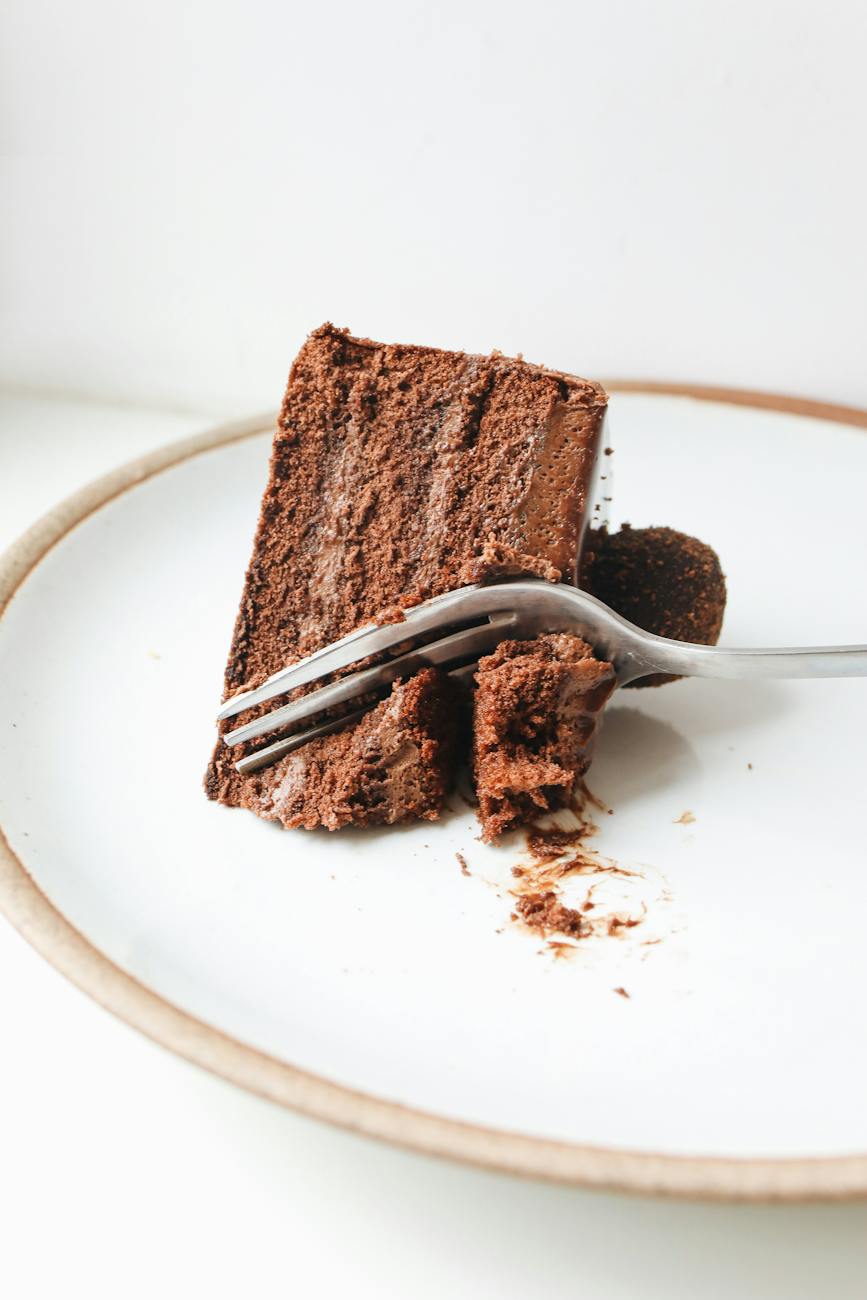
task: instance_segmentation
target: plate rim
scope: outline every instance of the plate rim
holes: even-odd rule
[[[737,1201],[811,1201],[852,1200],[867,1197],[867,1154],[818,1157],[767,1158],[678,1155],[586,1145],[504,1131],[441,1116],[347,1087],[267,1054],[175,1006],[118,966],[69,922],[38,885],[0,827],[0,912],[53,967],[107,1010],[166,1049],[232,1083],[293,1111],[406,1149],[496,1171],[588,1188],[706,1200]],[[0,556],[0,621],[14,593],[45,555],[73,528],[116,497],[161,472],[198,455],[273,430],[277,415],[270,412],[218,425],[135,458],[78,490],[47,512]],[[603,381],[609,392],[670,396],[770,410],[867,429],[867,410],[787,395],[707,385],[625,379]]]

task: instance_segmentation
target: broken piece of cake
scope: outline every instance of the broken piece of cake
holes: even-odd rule
[[[596,659],[590,646],[572,634],[544,634],[531,641],[502,641],[492,654],[480,659],[476,679],[473,734],[473,772],[484,839],[488,841],[513,828],[567,805],[576,782],[588,768],[601,711],[616,685],[613,665]]]
[[[600,385],[494,353],[485,357],[421,347],[374,343],[325,324],[308,338],[293,366],[276,430],[267,485],[225,675],[225,697],[255,687],[272,674],[387,612],[471,582],[524,574],[574,582],[588,516],[607,397]],[[254,773],[241,776],[233,765],[244,749],[217,744],[204,781],[208,797],[290,826],[331,828],[438,816],[455,763],[455,736],[460,724],[452,680],[437,671],[396,684],[370,714]]]

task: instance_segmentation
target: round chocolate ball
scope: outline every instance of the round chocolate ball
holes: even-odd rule
[[[581,586],[631,622],[649,632],[676,640],[715,645],[720,634],[726,600],[726,584],[718,557],[711,547],[695,538],[666,527],[634,528],[625,523],[616,534],[603,529],[588,532],[582,561]],[[638,687],[659,685],[677,678],[659,673],[629,684]]]

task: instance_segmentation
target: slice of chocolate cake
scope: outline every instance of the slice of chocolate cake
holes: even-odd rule
[[[509,829],[567,804],[576,781],[588,767],[600,713],[616,684],[612,665],[595,659],[591,648],[577,636],[551,633],[530,641],[505,641],[479,662],[474,710],[473,768],[484,840],[490,840]]]
[[[253,686],[280,669],[389,610],[486,577],[522,573],[575,580],[607,395],[596,384],[501,356],[475,356],[420,347],[376,344],[327,325],[311,334],[293,365],[274,440],[269,477],[225,675],[225,696]],[[448,679],[434,673],[410,689],[399,684],[372,715],[251,775],[239,776],[233,764],[243,751],[218,744],[205,778],[208,797],[295,825],[310,827],[435,816],[442,805],[452,745],[446,715],[455,713]]]

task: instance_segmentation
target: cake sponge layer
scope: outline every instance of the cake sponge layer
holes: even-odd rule
[[[588,767],[601,712],[616,683],[612,664],[595,659],[591,647],[571,634],[550,634],[528,641],[505,641],[479,662],[473,721],[473,768],[484,840],[491,840],[505,831],[567,804],[576,781]]]

